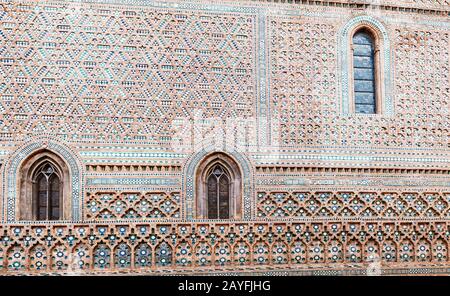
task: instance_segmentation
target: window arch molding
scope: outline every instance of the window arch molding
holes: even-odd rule
[[[375,49],[374,57],[375,59],[375,81],[376,103],[377,107],[376,114],[387,115],[392,115],[394,111],[391,95],[391,62],[390,43],[388,34],[382,23],[371,16],[363,15],[355,17],[346,23],[339,32],[339,52],[341,103],[341,113],[346,115],[355,113],[354,79],[353,70],[353,36],[358,32],[364,30],[368,32],[373,36]]]
[[[70,199],[70,204],[66,202],[66,206],[71,205],[71,213],[60,219],[74,221],[78,221],[82,220],[83,211],[82,210],[84,189],[83,185],[84,181],[83,167],[81,159],[77,152],[69,146],[57,139],[48,135],[43,136],[37,136],[32,141],[28,141],[19,146],[12,152],[3,166],[3,176],[2,221],[7,222],[15,222],[21,219],[19,211],[20,207],[20,175],[21,171],[31,158],[41,152],[48,151],[58,156],[69,169],[70,175],[70,192],[65,191],[64,195],[66,199]]]
[[[243,190],[242,173],[238,163],[231,157],[224,153],[218,152],[206,156],[199,164],[196,169],[195,181],[196,187],[195,210],[195,217],[199,219],[208,219],[208,178],[210,177],[212,170],[217,166],[224,168],[225,173],[229,179],[229,215],[228,219],[241,219],[242,217]]]
[[[59,187],[59,220],[72,220],[72,201],[70,197],[72,190],[70,173],[70,169],[66,163],[60,156],[53,152],[48,150],[40,150],[26,158],[20,168],[18,179],[19,193],[18,214],[19,220],[38,220],[38,198],[36,190],[36,183],[41,169],[47,165],[51,165],[55,169],[55,173],[58,177]]]

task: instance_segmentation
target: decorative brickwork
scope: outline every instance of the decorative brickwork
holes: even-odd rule
[[[385,218],[406,219],[427,217],[432,218],[450,218],[450,193],[424,193],[410,192],[406,193],[390,192],[272,192],[268,193],[260,192],[258,193],[257,216],[261,217],[274,219],[281,218],[328,218],[349,217],[363,219]]]
[[[345,262],[349,264],[361,264],[367,268],[376,261],[380,270],[404,267],[411,263],[420,264],[432,262],[436,265],[448,261],[449,222],[437,221],[427,223],[413,222],[392,223],[388,222],[316,222],[284,223],[229,223],[205,224],[199,223],[145,224],[110,224],[36,225],[16,225],[0,226],[2,244],[0,248],[0,273],[34,272],[79,274],[90,272],[108,272],[112,270],[133,272],[155,272],[159,271],[186,272],[219,271],[231,268],[253,270],[293,268],[300,270],[326,264],[337,264]]]
[[[336,69],[337,65],[336,46],[336,37],[337,25],[330,22],[311,17],[305,17],[295,21],[273,17],[270,21],[271,39],[270,48],[272,106],[273,114],[280,122],[280,143],[288,145],[296,144],[301,145],[312,145],[323,139],[332,139],[332,130],[315,123],[315,118],[330,115],[330,111],[338,109],[338,102],[334,99],[337,95],[336,86],[336,73],[331,69]],[[303,112],[309,109],[315,112]],[[301,85],[298,81],[302,81]]]
[[[0,273],[79,274],[113,273],[198,274],[242,273],[317,274],[424,273],[449,274],[450,211],[450,0],[276,0],[122,0],[3,0],[0,9]],[[352,32],[364,27],[373,33],[373,67],[359,67],[373,70],[374,96],[381,107],[375,114],[355,114],[353,106]],[[60,174],[61,203],[51,206],[61,213],[60,220],[38,222],[30,211],[36,207],[33,177],[40,160],[50,161]],[[214,164],[226,171],[227,182],[206,188]],[[222,204],[223,219],[207,219],[206,210],[213,199]],[[40,207],[49,213],[49,201]]]
[[[86,220],[122,219],[157,218],[180,218],[180,193],[163,193],[153,192],[143,193],[139,192],[131,193],[120,192],[116,193],[104,192],[96,192],[94,193],[87,193],[86,203]]]
[[[449,51],[450,35],[448,28],[443,30],[425,30],[417,26],[400,27],[395,30],[396,54],[396,62],[397,68],[396,83],[399,88],[396,107],[397,111],[404,114],[406,120],[412,123],[412,127],[405,127],[403,132],[399,134],[400,139],[407,139],[411,134],[419,135],[423,138],[432,137],[436,139],[436,144],[449,147],[449,142],[450,133],[447,125],[441,123],[448,121],[450,107],[449,102],[450,94],[449,90],[450,70],[450,55]],[[431,130],[426,134],[421,134],[416,127],[416,120],[426,120],[429,127],[440,126]],[[420,114],[424,114],[421,119],[415,118],[411,113],[411,109]],[[424,142],[428,147],[432,144]],[[423,71],[414,71],[419,68]]]
[[[4,81],[1,85],[2,128],[0,138],[6,140],[19,133],[25,137],[38,133],[49,133],[68,140],[109,141],[153,141],[163,143],[170,141],[173,133],[170,123],[177,118],[193,117],[196,110],[202,110],[207,117],[243,117],[254,116],[254,25],[254,16],[233,14],[204,14],[194,11],[161,10],[152,8],[139,9],[132,7],[117,14],[118,8],[69,4],[52,6],[51,10],[41,12],[47,5],[34,2],[24,2],[22,6],[16,7],[12,4],[0,6],[5,26],[2,41],[6,47],[2,54],[2,67],[14,69],[14,79]],[[70,125],[63,117],[70,116]]]

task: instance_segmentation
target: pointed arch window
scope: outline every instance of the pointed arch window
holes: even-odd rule
[[[233,158],[224,153],[218,152],[205,157],[201,162],[197,168],[196,179],[196,198],[195,215],[197,218],[210,219],[237,219],[241,218],[242,200],[242,176],[240,168]]]
[[[213,167],[213,168],[209,174],[207,181],[208,205],[207,204],[208,214],[208,219],[229,219],[230,209],[230,200],[229,202],[230,194],[230,179],[229,175],[226,170],[222,165],[218,164]]]
[[[33,197],[32,199],[35,205],[34,208],[36,212],[35,214],[36,220],[59,220],[61,216],[61,201],[60,203],[61,195],[61,179],[55,167],[50,162],[46,162],[36,170],[33,182]]]
[[[20,195],[18,206],[18,211],[20,220],[36,220],[40,221],[53,220],[70,220],[72,216],[72,202],[67,193],[71,192],[70,172],[69,168],[63,159],[57,154],[47,150],[43,150],[33,154],[23,161],[21,165],[19,177]]]

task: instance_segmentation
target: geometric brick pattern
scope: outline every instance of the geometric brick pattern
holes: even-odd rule
[[[110,192],[95,192],[93,193],[87,193],[86,204],[86,219],[99,221],[107,219],[120,219],[153,218],[180,218],[180,193],[171,193],[149,192],[145,193],[139,192],[118,192],[114,193]]]
[[[335,71],[337,62],[336,37],[337,26],[333,23],[311,17],[305,17],[294,21],[281,18],[272,17],[270,23],[270,35],[275,37],[277,42],[270,42],[272,106],[273,116],[280,121],[280,143],[286,145],[298,144],[302,145],[315,144],[315,142],[333,138],[331,129],[319,125],[318,119],[325,120],[331,119],[330,115],[337,110],[336,89],[336,84],[331,81],[336,81]],[[305,110],[315,110],[312,112],[305,112]],[[289,75],[284,75],[288,71]]]
[[[0,85],[0,121],[2,125],[0,139],[8,139],[13,135],[29,136],[41,133],[50,133],[67,140],[110,141],[153,141],[163,144],[168,142],[173,134],[170,123],[178,118],[192,118],[199,109],[209,118],[247,117],[254,115],[254,43],[252,39],[254,28],[253,18],[243,15],[221,14],[206,14],[190,11],[167,10],[163,12],[157,9],[131,7],[117,16],[117,10],[80,4],[75,13],[80,17],[74,17],[74,11],[61,4],[53,6],[51,10],[41,11],[47,4],[31,2],[17,8],[12,4],[0,5],[0,14],[3,25],[0,36],[1,58],[0,73],[8,73],[8,77]]]
[[[236,223],[210,223],[132,224],[116,224],[30,225],[0,225],[2,243],[0,250],[0,273],[10,272],[17,273],[43,272],[76,273],[119,271],[128,271],[149,272],[157,270],[163,270],[199,272],[211,270],[218,271],[231,267],[238,268],[245,267],[247,271],[259,268],[280,268],[290,266],[298,269],[309,268],[325,263],[360,263],[368,265],[374,262],[389,266],[401,266],[408,263],[440,263],[447,261],[449,254],[448,246],[449,226],[448,222],[435,221],[427,223],[353,222],[328,221],[320,222]]]
[[[383,218],[421,218],[425,217],[432,218],[450,218],[450,193],[425,193],[409,192],[405,193],[391,192],[334,192],[330,191],[322,192],[318,191],[316,192],[272,192],[268,193],[262,192],[258,192],[257,213],[257,217],[274,219],[281,218],[336,218],[341,217],[366,219]]]

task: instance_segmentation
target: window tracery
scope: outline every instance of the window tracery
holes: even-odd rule
[[[196,177],[196,214],[197,218],[215,219],[237,219],[241,217],[242,199],[242,180],[240,168],[232,158],[224,153],[216,153],[205,157],[198,167]]]
[[[69,168],[62,158],[54,152],[47,150],[41,150],[33,154],[23,161],[18,176],[19,191],[20,197],[17,206],[20,220],[36,220],[40,221],[47,220],[66,220],[71,219],[72,215],[71,207],[72,202],[68,195],[71,191],[70,173]]]
[[[35,173],[33,180],[33,185],[34,187],[32,199],[35,205],[35,214],[36,220],[59,220],[61,208],[60,209],[61,201],[60,203],[61,195],[61,181],[56,168],[49,162],[45,162]]]

